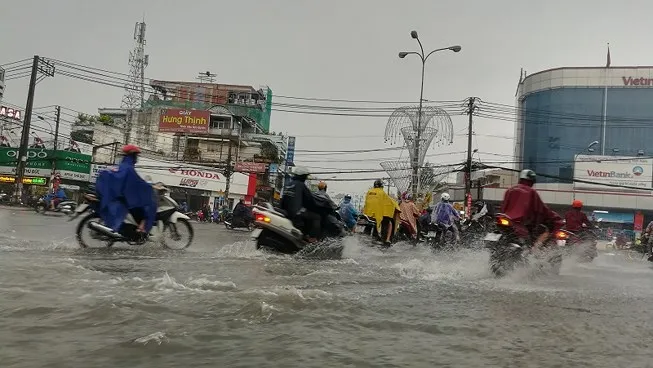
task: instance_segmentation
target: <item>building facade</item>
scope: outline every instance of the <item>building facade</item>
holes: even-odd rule
[[[562,210],[568,207],[574,199],[582,200],[588,210],[595,210],[609,221],[613,216],[615,221],[630,222],[630,228],[639,231],[645,216],[646,221],[653,219],[653,152],[650,143],[653,139],[653,67],[567,67],[547,70],[532,74],[520,79],[517,94],[517,119],[515,129],[514,169],[530,168],[538,174],[537,188],[543,200],[554,208]],[[493,175],[483,192],[484,199],[501,201],[506,188],[516,183],[517,178],[513,171]]]

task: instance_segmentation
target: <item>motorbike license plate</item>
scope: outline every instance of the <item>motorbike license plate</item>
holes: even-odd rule
[[[431,238],[436,237],[436,232],[434,231],[429,231],[426,236],[427,237]]]
[[[77,213],[81,213],[85,211],[88,207],[88,204],[83,204],[79,206],[75,211]]]
[[[488,233],[483,240],[486,241],[490,241],[494,242],[498,241],[501,237],[503,235],[496,233]]]
[[[253,239],[257,239],[260,235],[262,231],[262,229],[258,228],[254,230],[253,230],[251,234],[251,236]]]

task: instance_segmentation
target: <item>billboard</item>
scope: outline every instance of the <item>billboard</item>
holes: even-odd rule
[[[574,187],[578,189],[590,189],[606,191],[637,191],[636,187],[645,190],[653,188],[653,159],[640,157],[599,156],[591,155],[578,155],[575,160],[574,171]],[[578,182],[575,180],[581,180],[586,182]]]
[[[160,114],[159,123],[159,132],[180,133],[208,133],[210,118],[210,111],[202,110],[180,109],[162,109]]]
[[[236,172],[259,173],[263,173],[265,172],[267,168],[267,164],[265,163],[247,162],[237,162],[235,165],[234,169]]]
[[[292,136],[291,135],[288,139],[287,149],[286,164],[288,166],[294,166],[294,155],[295,151],[296,137]]]

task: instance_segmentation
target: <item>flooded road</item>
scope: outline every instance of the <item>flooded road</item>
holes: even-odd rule
[[[498,281],[489,275],[484,251],[436,255],[424,248],[399,245],[385,252],[377,249],[354,237],[347,238],[343,260],[313,261],[263,254],[255,250],[246,232],[229,231],[214,224],[195,224],[196,242],[185,252],[173,252],[151,247],[134,250],[80,250],[73,238],[74,225],[62,217],[37,215],[31,212],[0,208],[0,337],[1,367],[351,367],[649,367],[653,337],[648,310],[653,303],[652,270],[647,263],[618,254],[602,254],[591,264],[564,263],[561,276],[529,279],[523,272]]]

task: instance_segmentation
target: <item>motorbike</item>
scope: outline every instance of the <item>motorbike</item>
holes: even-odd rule
[[[75,210],[77,206],[77,202],[70,200],[64,200],[60,202],[56,205],[54,210],[51,210],[49,202],[46,199],[44,195],[36,202],[35,207],[35,211],[38,213],[44,214],[47,212],[59,212],[68,215],[72,214]]]
[[[253,227],[252,219],[250,215],[249,218],[245,218],[239,217],[234,218],[232,213],[229,213],[224,221],[225,226],[227,229],[244,228],[251,231]]]
[[[88,191],[84,194],[84,201],[76,209],[73,216],[68,220],[71,221],[82,215],[87,214],[79,222],[76,229],[76,238],[81,248],[88,248],[88,244],[82,235],[84,229],[88,227],[91,231],[91,237],[105,243],[108,248],[117,243],[126,243],[130,245],[141,245],[149,241],[160,243],[165,247],[171,249],[185,249],[191,245],[194,235],[194,231],[187,215],[183,214],[176,201],[170,197],[169,191],[165,186],[158,184],[154,186],[159,199],[156,213],[155,224],[149,234],[143,234],[137,231],[138,224],[134,220],[131,214],[127,216],[119,232],[115,232],[110,228],[104,225],[97,212],[100,200],[96,193]],[[179,247],[172,247],[168,239],[179,241],[182,238],[178,230],[183,227],[188,231],[188,240]],[[170,234],[164,234],[169,228]]]
[[[451,227],[452,226],[456,226],[458,229],[460,235],[462,238],[461,223],[458,219],[449,227],[445,226],[441,224],[432,224],[426,229],[427,231],[422,235],[426,242],[426,244],[430,246],[434,249],[442,249],[447,246],[454,245],[457,243],[455,237],[455,235]]]
[[[294,226],[284,210],[275,207],[269,203],[265,202],[253,207],[253,212],[256,228],[252,233],[252,238],[256,240],[256,249],[267,249],[285,254],[296,254],[301,251],[305,253],[312,253],[319,250],[320,255],[329,258],[340,258],[344,247],[342,244],[330,245],[328,239],[343,238],[346,234],[337,209],[318,202],[324,210],[321,214],[322,220],[322,236],[317,243],[310,244],[305,241],[303,232]]]
[[[598,235],[595,231],[595,229],[584,228],[580,233],[574,233],[566,229],[567,237],[562,239],[557,239],[558,246],[562,246],[565,247],[567,255],[577,257],[578,261],[585,263],[592,262],[598,255],[597,245],[598,239]]]
[[[364,214],[360,214],[358,218],[356,226],[357,226],[357,233],[361,233],[367,235],[372,236],[376,227],[376,223],[375,219],[371,218]]]
[[[519,266],[527,266],[529,263],[529,256],[533,255],[535,258],[542,259],[547,263],[555,274],[559,273],[560,268],[562,261],[562,253],[556,251],[558,247],[558,241],[568,239],[574,235],[565,230],[560,230],[551,235],[546,227],[541,225],[538,229],[538,235],[543,238],[541,249],[533,250],[533,242],[522,239],[515,233],[513,220],[504,214],[498,214],[496,218],[497,229],[493,232],[488,233],[484,238],[485,247],[489,249],[490,253],[490,260],[489,260],[491,272],[497,277],[501,277]]]

